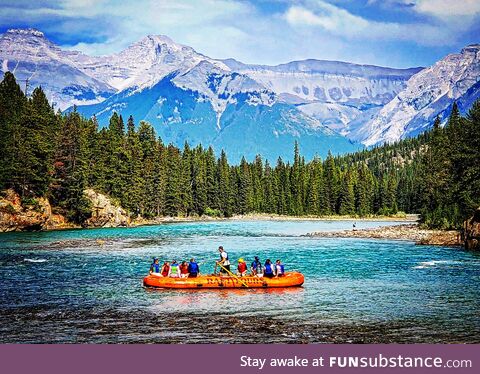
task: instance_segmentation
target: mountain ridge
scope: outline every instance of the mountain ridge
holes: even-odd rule
[[[309,156],[326,154],[325,143],[340,153],[352,151],[361,147],[357,142],[370,146],[414,135],[428,129],[437,114],[444,122],[453,101],[457,100],[460,110],[464,113],[479,95],[479,44],[468,45],[459,53],[449,55],[432,66],[401,69],[337,61],[306,59],[274,65],[246,64],[234,59],[214,59],[197,52],[191,47],[177,43],[165,35],[147,35],[118,53],[102,56],[89,56],[81,52],[65,50],[52,42],[41,31],[34,29],[10,29],[0,36],[0,65],[3,71],[13,71],[19,80],[30,86],[42,86],[50,100],[62,109],[76,105],[79,111],[86,115],[96,115],[101,125],[107,125],[109,116],[115,111],[126,116],[134,113],[136,121],[149,120],[166,141],[196,139],[204,142],[220,139],[234,148],[231,153],[237,154],[243,145],[234,146],[235,139],[224,139],[218,134],[231,132],[222,130],[233,123],[251,133],[242,135],[251,145],[251,152],[262,147],[270,139],[286,136],[289,142],[296,140],[310,144],[304,153]],[[305,140],[310,137],[317,138],[319,146]],[[276,150],[268,149],[268,156],[272,158]],[[240,137],[239,131],[235,131],[231,136]],[[261,121],[273,121],[262,127]],[[271,133],[263,133],[266,127]]]

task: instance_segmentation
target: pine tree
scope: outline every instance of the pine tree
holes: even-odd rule
[[[123,195],[123,205],[131,214],[138,215],[144,210],[143,201],[143,194],[142,192],[145,188],[144,178],[142,178],[143,160],[143,149],[138,135],[135,129],[134,121],[132,116],[130,116],[127,122],[127,127],[125,155],[126,168],[125,181],[125,191]]]
[[[233,213],[233,199],[230,180],[231,180],[230,173],[230,169],[227,158],[226,154],[222,149],[220,157],[217,164],[218,188],[218,192],[219,208],[223,213],[224,217],[230,217]]]
[[[14,76],[11,72],[6,72],[4,78],[0,84],[0,188],[15,188],[18,192],[22,192],[19,187],[17,170],[21,167],[21,159],[20,154],[23,150],[23,144],[21,123],[27,104],[27,100],[16,81]]]
[[[181,209],[181,204],[182,204],[180,191],[181,175],[181,156],[178,148],[177,148],[171,144],[167,148],[167,168],[166,179],[165,202],[165,214],[171,216],[177,216]]]
[[[87,186],[88,174],[86,158],[87,154],[87,145],[84,121],[75,110],[64,118],[61,124],[59,139],[59,145],[56,152],[54,166],[54,181],[51,187],[51,194],[53,204],[61,208],[68,219],[74,222],[81,223],[91,216],[92,208],[89,201],[84,195],[84,191]]]
[[[339,215],[351,215],[355,214],[355,205],[354,184],[352,174],[349,170],[343,174],[343,175],[339,198]]]
[[[252,188],[250,172],[246,159],[243,156],[240,163],[239,172],[238,188],[239,198],[238,209],[240,214],[245,214],[249,212],[252,205]]]
[[[329,152],[326,159],[325,163],[324,172],[325,188],[325,192],[327,203],[326,209],[327,214],[335,214],[337,211],[338,187],[339,186],[338,179],[338,171],[336,166],[335,161],[331,153]]]
[[[186,216],[190,215],[193,210],[193,203],[192,180],[192,168],[193,154],[187,142],[185,142],[184,147],[182,154],[180,183],[180,210],[182,214]]]

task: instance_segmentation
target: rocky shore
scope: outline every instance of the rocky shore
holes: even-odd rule
[[[2,191],[2,196],[0,196],[0,232],[21,231],[33,231],[59,229],[63,229],[77,227],[73,224],[68,222],[64,216],[54,213],[48,199],[42,198],[22,200],[19,195],[12,190]]]
[[[464,244],[459,231],[452,230],[447,231],[439,230],[431,230],[422,228],[416,224],[401,225],[389,226],[367,229],[348,230],[329,232],[315,232],[307,234],[306,236],[314,237],[337,238],[361,238],[378,239],[401,240],[413,241],[417,244],[422,245],[460,246]]]
[[[92,209],[92,216],[84,222],[81,226],[68,221],[65,216],[55,211],[47,198],[33,198],[23,199],[14,191],[10,189],[1,192],[0,199],[0,232],[23,231],[38,231],[55,230],[88,227],[122,227],[134,225],[126,211],[107,196],[90,189],[84,191],[85,196],[89,199]]]

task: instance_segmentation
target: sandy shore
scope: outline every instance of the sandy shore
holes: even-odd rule
[[[389,226],[375,228],[337,231],[331,232],[315,232],[307,234],[306,236],[332,238],[362,238],[379,239],[402,240],[413,241],[417,244],[424,245],[459,246],[464,245],[460,238],[459,232],[454,230],[448,231],[423,229],[415,224],[401,224],[403,225]]]

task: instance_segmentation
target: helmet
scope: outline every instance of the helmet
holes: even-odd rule
[[[239,258],[238,261],[238,262],[242,263],[240,262],[244,262],[244,259],[243,258]]]

